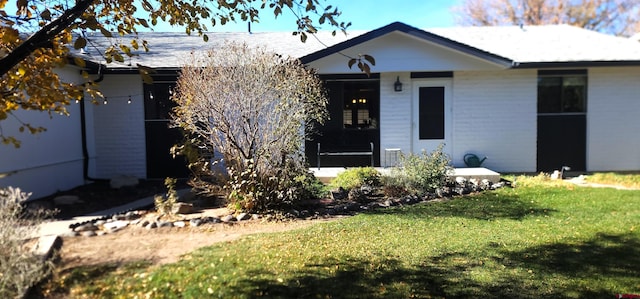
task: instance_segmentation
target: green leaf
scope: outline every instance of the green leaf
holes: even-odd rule
[[[207,34],[203,34],[203,40],[206,42],[208,42],[209,38]]]

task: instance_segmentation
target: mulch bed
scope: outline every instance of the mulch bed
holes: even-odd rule
[[[112,189],[107,181],[97,181],[65,191],[58,192],[52,195],[42,198],[29,201],[29,205],[36,205],[40,207],[51,208],[55,208],[57,211],[53,217],[57,219],[67,219],[100,211],[126,204],[139,199],[156,195],[164,195],[168,191],[164,185],[164,180],[159,179],[157,180],[141,180],[137,186],[133,187],[124,187],[117,189]],[[78,196],[82,203],[67,205],[54,205],[54,198],[63,195],[73,195]],[[189,188],[185,181],[179,181],[176,185],[176,189]]]

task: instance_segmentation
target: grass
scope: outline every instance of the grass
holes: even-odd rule
[[[634,174],[607,173],[596,173],[591,175],[587,176],[587,182],[593,183],[606,184],[617,185],[636,189],[640,189],[640,175]]]
[[[252,298],[256,297],[289,298],[613,298],[615,293],[640,293],[640,191],[577,187],[560,183],[548,183],[538,178],[526,179],[518,178],[518,187],[444,201],[372,212],[291,232],[248,236],[239,241],[204,248],[184,257],[180,262],[160,267],[138,264],[101,271],[86,268],[100,275],[68,275],[83,278],[57,282],[72,290],[74,296],[92,298]]]

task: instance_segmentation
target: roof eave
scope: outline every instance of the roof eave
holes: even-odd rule
[[[619,60],[617,61],[571,61],[549,62],[530,62],[514,64],[512,68],[523,69],[534,69],[557,68],[575,68],[598,67],[609,67],[636,66],[640,66],[640,60]]]

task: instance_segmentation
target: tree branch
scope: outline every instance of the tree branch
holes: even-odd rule
[[[41,48],[51,43],[51,40],[67,28],[89,8],[96,0],[77,0],[75,6],[65,12],[59,17],[47,24],[31,36],[7,55],[0,60],[0,76],[4,75],[39,48]]]

